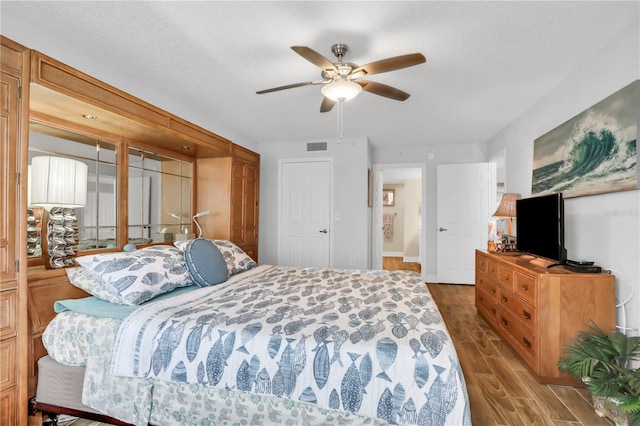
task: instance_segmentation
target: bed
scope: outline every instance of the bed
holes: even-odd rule
[[[173,246],[156,246],[130,253],[92,255],[78,259],[82,266],[68,270],[69,281],[94,296],[56,302],[56,315],[42,335],[48,354],[40,370],[36,403],[57,407],[72,405],[52,391],[44,385],[56,369],[79,369],[74,380],[81,381],[81,401],[74,402],[77,409],[103,414],[127,424],[145,425],[226,424],[360,424],[471,425],[468,394],[454,345],[431,295],[417,273],[405,271],[376,271],[258,266],[232,242],[198,239]],[[71,380],[71,374],[57,374]]]

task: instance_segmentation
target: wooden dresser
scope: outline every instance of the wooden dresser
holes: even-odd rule
[[[527,255],[517,256],[506,254],[494,254],[476,250],[476,279],[475,298],[477,311],[509,347],[513,350],[539,382],[544,383],[576,385],[577,381],[567,374],[559,371],[557,363],[562,357],[565,345],[570,344],[572,339],[592,321],[607,332],[615,328],[615,277],[608,274],[584,274],[574,273],[561,266],[546,268],[553,262]]]

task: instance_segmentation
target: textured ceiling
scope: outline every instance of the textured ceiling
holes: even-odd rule
[[[524,112],[604,44],[638,18],[638,1],[513,1],[318,2],[263,1],[257,2],[159,2],[94,2],[14,2],[2,0],[1,7],[66,41],[118,67],[149,85],[197,109],[256,142],[263,141],[336,138],[336,111],[320,114],[320,86],[309,86],[257,96],[256,91],[276,86],[320,79],[319,69],[288,48],[293,45],[305,45],[333,60],[330,45],[340,42],[350,45],[346,60],[360,65],[399,54],[422,52],[428,60],[423,65],[373,76],[368,79],[393,86],[412,94],[405,103],[365,93],[344,105],[344,136],[367,136],[374,146],[481,142],[489,139]]]

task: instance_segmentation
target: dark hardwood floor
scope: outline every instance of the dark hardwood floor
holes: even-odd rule
[[[475,287],[466,285],[434,284],[428,283],[428,287],[443,316],[453,340],[464,373],[470,400],[472,420],[473,424],[482,426],[497,425],[567,425],[610,426],[614,424],[608,420],[597,416],[592,407],[590,396],[585,390],[568,386],[546,385],[539,384],[510,350],[476,312],[474,296]],[[383,269],[392,270],[416,270],[416,264],[403,263],[401,258],[383,258]]]
[[[612,425],[613,423],[596,415],[591,404],[590,396],[585,390],[568,386],[542,385],[538,383],[511,351],[477,314],[474,303],[474,287],[465,285],[427,284],[440,310],[454,342],[466,380],[471,408],[473,425]]]

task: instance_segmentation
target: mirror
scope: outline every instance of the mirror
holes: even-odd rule
[[[167,242],[171,242],[177,239],[187,239],[186,234],[191,233],[192,210],[191,206],[192,166],[190,162],[157,154],[137,148],[129,148],[129,176],[128,229],[129,243],[140,244]]]
[[[123,192],[119,189],[117,159],[117,143],[35,122],[30,122],[29,147],[29,165],[36,156],[63,157],[81,162],[87,165],[86,190],[86,202],[84,206],[75,208],[77,223],[74,239],[77,243],[77,252],[102,249],[121,248],[129,242],[136,245],[156,242],[170,242],[191,232],[192,162],[154,153],[140,148],[128,148],[129,167],[126,174],[128,181],[127,241],[118,241],[118,194]],[[45,210],[29,197],[28,232],[28,258],[38,258],[42,256],[42,239],[46,237],[46,225],[43,221]],[[31,182],[28,194],[32,193]],[[30,171],[29,179],[35,174]]]
[[[385,206],[394,206],[395,204],[395,190],[393,189],[383,189],[383,201],[382,205]]]
[[[45,209],[39,204],[43,200],[31,200],[32,186],[38,184],[30,181],[34,173],[30,167],[36,157],[49,157],[75,160],[87,166],[86,185],[82,190],[87,192],[82,206],[74,206],[77,227],[67,239],[73,238],[75,251],[85,251],[117,245],[116,182],[117,178],[116,155],[116,143],[100,140],[94,137],[52,127],[34,122],[30,122],[28,161],[30,166],[29,175],[28,204],[30,213],[28,217],[28,258],[40,257],[42,253],[42,239],[47,237],[46,223],[41,222]],[[68,252],[72,251],[72,247],[67,247]]]

